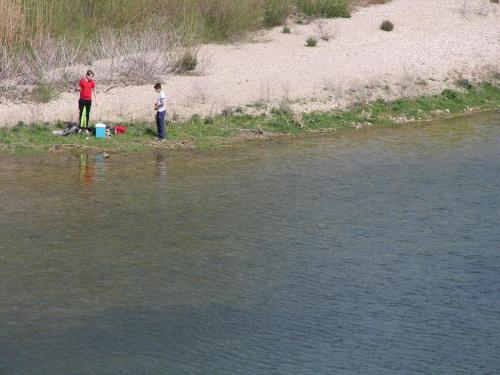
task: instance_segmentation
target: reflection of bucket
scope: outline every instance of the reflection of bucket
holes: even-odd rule
[[[95,125],[96,129],[96,138],[105,138],[106,134],[106,125],[104,124],[98,123]]]

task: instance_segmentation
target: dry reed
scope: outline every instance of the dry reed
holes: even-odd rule
[[[340,15],[346,15],[345,0],[115,0],[0,0],[0,12],[2,19],[0,26],[0,85],[31,84],[68,85],[75,75],[75,68],[78,64],[91,66],[97,60],[108,59],[102,71],[104,80],[111,81],[122,80],[144,82],[164,75],[193,69],[197,63],[199,50],[196,46],[203,42],[217,40],[229,40],[249,31],[282,23],[293,12],[301,11],[314,15],[335,15],[334,11],[340,10]]]

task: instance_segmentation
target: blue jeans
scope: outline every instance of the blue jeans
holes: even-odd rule
[[[160,139],[164,139],[165,137],[165,119],[166,111],[161,111],[163,112],[157,112],[156,115],[156,121],[158,138]]]

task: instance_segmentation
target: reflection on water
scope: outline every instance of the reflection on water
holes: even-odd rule
[[[54,155],[38,158],[0,155],[0,302],[0,374],[306,374],[495,373],[500,366],[497,347],[500,342],[500,247],[499,144],[500,138],[499,113],[495,113],[433,124],[345,133],[330,137],[302,137],[203,153],[150,154],[137,156],[94,154]]]
[[[164,154],[160,152],[159,151],[156,155],[156,174],[158,178],[159,186],[163,186],[166,182],[167,178],[167,169],[166,158]]]
[[[105,162],[104,164],[105,154],[103,153],[98,153],[96,154],[95,155],[95,177],[96,181],[100,182],[104,181],[105,171]]]
[[[98,153],[88,156],[90,155],[86,153],[79,155],[80,181],[80,185],[92,185],[95,181],[100,182],[104,181],[105,175],[105,159],[106,157],[104,153]]]

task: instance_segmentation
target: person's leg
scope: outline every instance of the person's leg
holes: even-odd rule
[[[87,101],[86,106],[86,119],[87,127],[91,126],[90,125],[89,119],[90,119],[91,102],[92,101]]]
[[[85,110],[85,106],[83,101],[80,99],[78,103],[79,107],[79,127],[81,128],[85,128],[86,126],[85,120],[86,120]]]
[[[160,129],[159,133],[159,137],[160,139],[164,139],[165,137],[165,117],[166,111],[161,111],[163,112],[159,112],[159,129]]]
[[[157,130],[157,136],[159,139],[161,130],[160,127],[160,120],[159,116],[160,112],[156,112],[155,118],[156,122]]]

